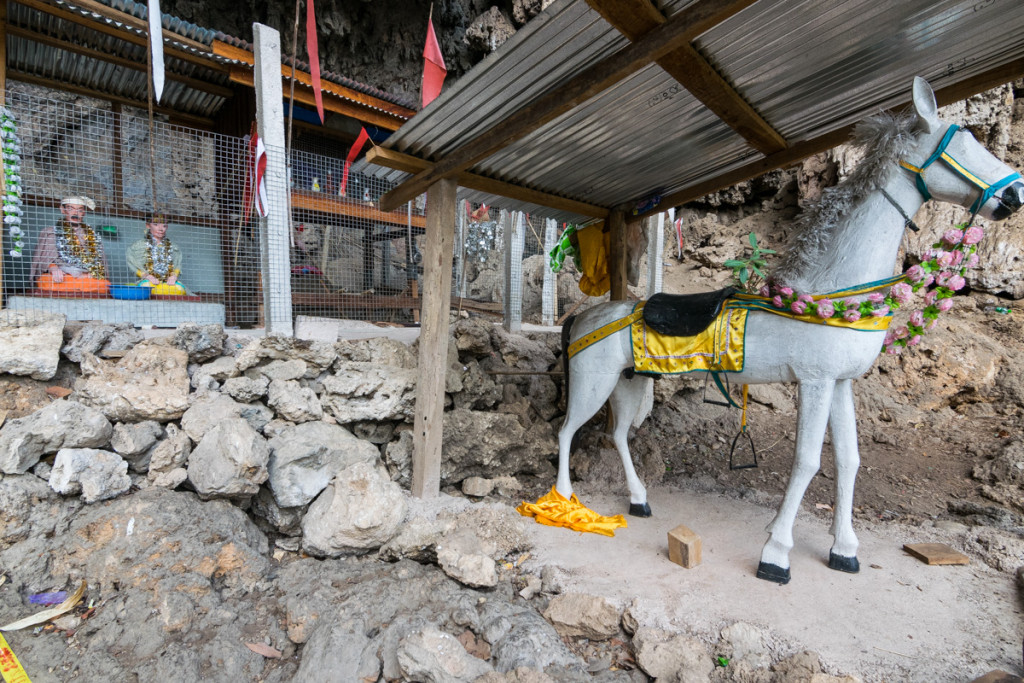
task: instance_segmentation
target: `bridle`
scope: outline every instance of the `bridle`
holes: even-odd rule
[[[942,139],[936,149],[920,167],[915,166],[903,160],[898,161],[900,166],[914,174],[916,187],[926,203],[932,196],[928,189],[924,174],[925,170],[936,161],[942,160],[949,166],[951,170],[981,191],[979,196],[971,206],[972,221],[984,204],[1003,188],[1021,177],[1020,173],[1015,172],[990,185],[967,169],[949,154],[946,150],[955,135],[961,128],[956,124],[950,124]]]

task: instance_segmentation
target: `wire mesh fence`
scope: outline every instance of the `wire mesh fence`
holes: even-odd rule
[[[242,328],[266,326],[268,306],[283,305],[286,315],[408,324],[418,321],[425,215],[425,195],[394,212],[380,212],[376,201],[393,186],[385,179],[353,171],[343,158],[347,145],[306,135],[291,152],[286,172],[279,177],[267,176],[267,204],[285,208],[285,247],[268,250],[267,220],[260,217],[254,195],[255,146],[247,139],[150,120],[144,110],[16,83],[6,95],[7,111],[2,115],[5,213],[2,284],[4,309],[63,313],[68,319],[129,322],[139,326],[173,327],[183,322],[216,323]],[[608,297],[588,297],[579,290],[580,274],[570,258],[560,274],[552,272],[549,255],[566,225],[542,218],[459,201],[456,220],[452,292],[456,306],[496,318],[545,325],[559,324],[566,315]],[[285,150],[267,150],[281,159]]]

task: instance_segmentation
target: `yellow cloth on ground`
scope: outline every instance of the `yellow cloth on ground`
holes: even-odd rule
[[[601,296],[610,290],[610,277],[608,267],[608,255],[610,248],[610,232],[603,232],[604,223],[601,222],[576,231],[575,235],[578,241],[579,253],[579,264],[582,272],[579,287],[582,292],[590,296]]]
[[[621,514],[610,517],[605,517],[583,506],[574,493],[568,501],[553,486],[551,491],[538,499],[536,503],[522,502],[516,509],[521,515],[535,518],[537,522],[545,525],[565,527],[576,531],[597,533],[607,536],[614,536],[614,529],[627,526],[626,520]]]
[[[673,374],[696,371],[739,372],[744,368],[744,336],[748,311],[741,309],[726,309],[719,314],[708,328],[696,335],[684,337],[663,335],[648,327],[641,316],[631,324],[631,333],[635,372],[642,373]],[[642,310],[645,301],[639,303],[635,311]]]

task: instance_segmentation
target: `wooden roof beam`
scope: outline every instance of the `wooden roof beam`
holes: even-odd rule
[[[18,26],[7,25],[7,34],[16,37],[49,46],[132,70],[146,72],[147,68],[146,63],[109,54],[101,51],[35,32]],[[205,82],[194,78],[167,71],[166,76],[167,80],[181,83],[193,89],[227,98],[234,97],[234,91],[227,87]]]
[[[591,217],[606,218],[610,210],[606,208],[527,188],[517,185],[461,171],[457,176],[458,185],[467,188],[530,203]],[[433,164],[417,157],[374,145],[367,153],[366,160],[370,163],[413,174],[429,169]]]
[[[786,149],[786,141],[707,61],[689,42],[688,43],[656,60],[659,65],[717,116],[762,153],[767,155]],[[668,20],[649,0],[587,0],[588,4],[614,27],[633,43]]]
[[[750,5],[757,0],[701,0],[684,9],[625,48],[584,70],[563,85],[521,108],[497,124],[434,164],[432,168],[417,174],[380,198],[381,207],[392,209],[416,197],[438,180],[458,173],[527,135],[669,53],[688,43],[703,32]]]
[[[800,161],[812,155],[826,151],[848,141],[855,125],[850,124],[815,138],[794,144],[786,149],[714,178],[696,184],[665,196],[658,206],[640,214],[641,218],[700,198],[706,195]],[[1019,59],[959,82],[936,90],[935,94],[939,107],[951,104],[1024,77],[1024,59]],[[890,111],[901,109],[910,104],[908,100],[891,108]]]

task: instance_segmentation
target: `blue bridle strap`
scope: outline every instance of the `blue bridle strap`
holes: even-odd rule
[[[995,195],[1002,188],[1020,178],[1020,174],[1015,172],[990,185],[968,170],[951,156],[946,150],[959,128],[958,124],[951,124],[934,152],[919,168],[903,160],[899,162],[900,166],[915,174],[915,185],[925,201],[931,200],[931,196],[924,177],[924,171],[936,161],[941,159],[956,173],[982,191],[970,208],[972,214],[977,214],[985,203]]]

